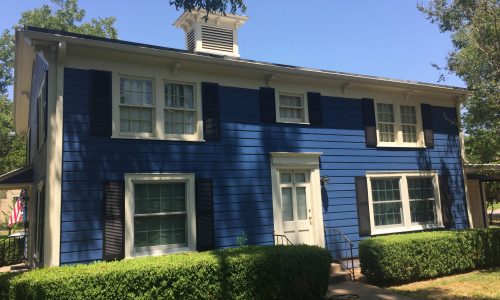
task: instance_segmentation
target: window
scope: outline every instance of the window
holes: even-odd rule
[[[47,77],[45,74],[39,93],[37,97],[37,117],[38,121],[37,128],[38,126],[37,146],[39,150],[44,143],[46,138],[46,109],[47,101],[46,103],[47,95],[47,87],[46,82]]]
[[[437,178],[437,173],[433,172],[423,174],[422,173],[390,173],[386,174],[376,173],[368,174],[368,183],[372,230],[372,234],[377,234],[415,230],[419,230],[427,228],[440,227],[441,223],[440,208]]]
[[[120,119],[120,133],[144,133],[148,134],[153,132],[153,108],[154,104],[153,87],[153,80],[147,79],[141,79],[122,77],[120,79],[120,105],[119,109]]]
[[[287,171],[280,173],[280,184],[282,204],[282,219],[284,222],[298,220],[307,220],[308,215],[307,208],[307,199],[309,176],[308,172],[302,171]]]
[[[194,92],[194,86],[192,85],[171,83],[166,82],[165,85],[165,112],[164,123],[165,133],[168,134],[191,135],[195,133],[196,119],[196,114]]]
[[[156,255],[181,251],[196,250],[195,242],[194,174],[161,174],[157,175],[133,174],[126,174],[126,256]]]
[[[284,94],[280,93],[278,96],[277,107],[277,118],[278,122],[299,123],[308,123],[307,109],[304,96],[299,94]]]
[[[201,106],[201,100],[197,99],[201,95],[200,86],[194,83],[165,81],[159,74],[150,79],[123,75],[114,75],[114,85],[113,94],[117,95],[114,100],[113,113],[114,124],[119,124],[113,127],[113,137],[158,139],[196,141],[203,141],[203,130]]]
[[[420,111],[417,106],[411,105],[401,105],[393,103],[376,103],[377,136],[379,146],[400,146],[423,147],[423,137],[421,127],[419,120]]]

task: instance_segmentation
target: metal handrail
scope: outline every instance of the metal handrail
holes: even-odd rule
[[[334,259],[338,261],[343,267],[351,273],[351,277],[354,282],[355,278],[353,249],[354,245],[353,242],[338,229],[332,227],[324,226],[325,230],[325,244],[328,250],[334,255]],[[339,245],[342,247],[340,250],[334,249],[334,245]],[[336,254],[339,250],[340,254],[338,258]],[[352,262],[350,268],[348,261]],[[343,258],[347,258],[347,264],[345,259]],[[344,252],[345,256],[342,255]],[[330,237],[330,240],[327,238]]]
[[[27,236],[22,235],[18,236],[11,236],[0,239],[0,267],[20,263],[26,260],[24,252],[25,238]]]
[[[276,245],[293,245],[293,243],[289,240],[287,236],[283,234],[276,234],[274,231],[273,233],[273,237],[275,246]]]

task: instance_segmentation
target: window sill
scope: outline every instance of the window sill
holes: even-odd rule
[[[280,120],[276,120],[276,123],[291,124],[306,125],[310,125],[310,123],[308,122],[291,121]]]
[[[174,248],[155,247],[155,248],[148,250],[134,250],[130,257],[129,258],[139,257],[150,256],[157,256],[169,254],[179,253],[192,252],[196,251],[188,247]]]
[[[398,144],[386,143],[382,143],[378,142],[376,147],[379,148],[399,148],[418,149],[423,149],[428,148],[424,145],[426,144],[421,145],[417,144]]]
[[[444,227],[443,225],[433,224],[429,224],[425,225],[413,225],[410,227],[394,227],[378,228],[372,229],[371,236],[380,235],[399,233],[410,232],[427,230],[432,229],[443,229]]]
[[[192,137],[194,138],[188,137],[184,138],[178,137],[171,137],[161,138],[153,136],[144,136],[124,135],[112,135],[111,138],[114,139],[124,139],[145,140],[152,140],[171,141],[175,141],[196,142],[205,142],[205,140],[197,137]]]

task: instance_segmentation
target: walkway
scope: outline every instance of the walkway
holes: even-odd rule
[[[416,300],[413,298],[407,297],[396,294],[384,289],[374,286],[365,283],[361,281],[346,281],[341,283],[336,283],[329,286],[329,290],[325,298],[329,300],[340,299],[368,299],[394,300]]]

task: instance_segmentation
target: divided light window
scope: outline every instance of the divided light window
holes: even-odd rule
[[[378,144],[381,146],[388,146],[392,145],[403,146],[422,146],[420,124],[417,110],[417,106],[411,105],[398,105],[390,103],[376,103],[376,111]]]
[[[305,107],[304,99],[304,95],[284,94],[279,94],[278,101],[278,119],[277,117],[278,122],[303,123],[307,122],[306,114],[307,116],[307,111]]]
[[[165,134],[186,135],[191,135],[195,133],[195,127],[196,113],[194,91],[194,86],[189,84],[182,84],[165,82],[165,109],[164,124]]]
[[[417,230],[432,227],[441,226],[441,217],[438,213],[440,207],[437,189],[437,174],[424,175],[399,173],[395,174],[373,174],[367,175],[369,179],[369,186],[372,223],[372,230],[375,234],[382,233],[387,233],[408,230]]]
[[[149,79],[143,79],[124,77],[120,77],[120,104],[119,108],[120,114],[120,132],[125,133],[153,133],[154,94],[153,89],[153,80]]]

